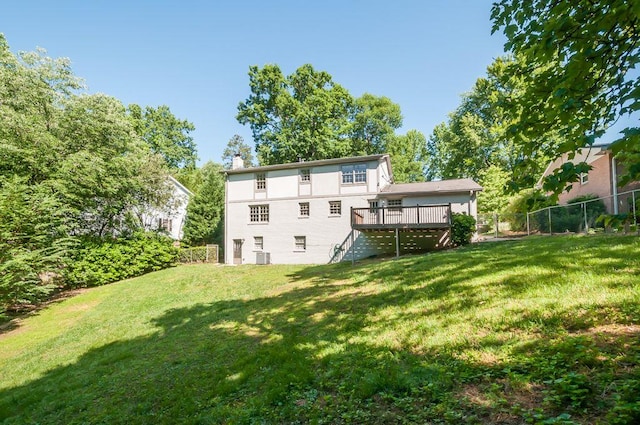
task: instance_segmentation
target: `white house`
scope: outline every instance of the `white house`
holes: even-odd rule
[[[142,214],[142,219],[145,229],[150,230],[163,230],[175,240],[181,240],[183,236],[183,229],[186,217],[186,210],[189,199],[192,194],[190,191],[172,176],[168,176],[168,181],[172,194],[170,201],[163,208],[157,209],[153,209]]]
[[[234,161],[234,169],[226,171],[225,198],[225,264],[281,263],[316,264],[345,260],[439,248],[448,245],[451,213],[456,212],[477,216],[476,194],[483,189],[470,179],[404,184],[394,184],[389,155],[385,154],[311,161],[249,168],[242,168],[238,156]]]

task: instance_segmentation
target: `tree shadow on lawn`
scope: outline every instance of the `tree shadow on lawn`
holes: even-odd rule
[[[151,321],[157,332],[89,350],[74,363],[46,372],[41,378],[18,387],[0,391],[0,418],[9,423],[248,423],[364,423],[487,422],[520,423],[530,414],[551,416],[568,411],[583,417],[603,416],[617,398],[628,404],[634,401],[614,388],[601,397],[600,382],[577,402],[561,392],[561,384],[547,383],[547,373],[557,365],[547,362],[549,354],[560,350],[567,353],[561,372],[550,376],[554,381],[573,374],[638,374],[638,364],[616,363],[615,354],[629,344],[638,352],[638,342],[612,336],[605,349],[589,354],[590,372],[572,358],[563,338],[532,334],[527,342],[499,341],[493,335],[477,336],[462,343],[416,346],[406,342],[420,320],[439,315],[458,315],[472,307],[481,296],[483,287],[468,285],[457,267],[477,267],[476,259],[466,259],[441,280],[415,282],[390,262],[371,267],[315,269],[325,274],[313,275],[313,266],[296,274],[293,279],[313,279],[315,285],[282,289],[257,299],[220,301],[171,310]],[[409,313],[388,316],[383,312],[390,306],[446,298],[455,294],[472,302],[441,302],[439,310],[424,310],[419,318]],[[468,350],[495,352],[504,349],[514,355],[488,360],[463,355]],[[429,267],[416,258],[404,260],[424,277],[430,278]],[[571,316],[570,311],[556,311],[540,320],[554,324]],[[549,396],[528,399],[531,405],[521,406],[533,387]],[[529,320],[523,310],[504,326],[519,326],[518,320]],[[381,281],[377,286],[363,284],[374,275]],[[611,303],[607,307],[616,311],[622,307]],[[584,380],[574,377],[579,389]]]
[[[293,287],[285,286],[257,299],[219,301],[171,310],[153,320],[155,333],[94,348],[69,365],[61,366],[24,385],[0,391],[0,418],[9,423],[300,423],[323,421],[327,423],[423,423],[431,421],[454,423],[521,423],[532,418],[538,420],[568,412],[587,421],[622,412],[633,419],[637,395],[639,342],[636,326],[630,332],[616,332],[616,326],[634,325],[633,300],[577,308],[584,314],[560,307],[542,313],[515,309],[487,334],[426,344],[411,339],[429,319],[446,328],[456,321],[471,320],[488,293],[486,285],[474,284],[474,279],[489,278],[508,267],[521,267],[524,248],[516,242],[494,250],[467,248],[455,264],[448,263],[447,254],[352,266],[307,267],[290,276]],[[527,257],[526,264],[542,264],[550,270],[561,266],[553,249]],[[592,263],[600,272],[620,265],[621,255]],[[503,296],[516,296],[528,288],[496,282]],[[587,332],[591,326],[611,326],[606,339]],[[396,314],[386,315],[389,306],[403,307]],[[294,286],[301,281],[312,281],[312,285]],[[516,335],[501,340],[500,334]]]

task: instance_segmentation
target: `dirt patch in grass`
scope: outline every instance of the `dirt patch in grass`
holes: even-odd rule
[[[77,289],[62,291],[57,294],[47,301],[39,304],[27,305],[21,306],[20,310],[13,313],[11,319],[7,322],[0,324],[0,340],[11,335],[24,331],[29,328],[24,326],[24,322],[27,317],[36,315],[45,308],[76,296],[88,291],[89,288],[80,288],[82,289]],[[86,310],[94,306],[92,304],[73,306],[67,311],[79,311]]]
[[[477,384],[467,384],[457,393],[457,398],[464,400],[475,408],[479,408],[487,413],[485,419],[486,423],[505,424],[518,424],[522,423],[522,417],[516,413],[517,410],[522,411],[529,411],[542,407],[543,397],[543,386],[538,384],[530,383],[526,383],[515,385],[505,379],[501,379],[490,385],[485,383]]]

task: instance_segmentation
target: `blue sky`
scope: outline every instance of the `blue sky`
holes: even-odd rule
[[[52,57],[70,57],[75,75],[84,78],[90,93],[101,92],[118,98],[125,104],[135,103],[145,106],[168,105],[174,114],[195,124],[196,130],[192,134],[198,147],[200,163],[210,160],[219,161],[225,144],[236,133],[253,146],[250,129],[235,120],[237,105],[249,96],[248,71],[250,65],[278,64],[286,75],[305,63],[327,72],[355,97],[367,92],[389,98],[400,105],[405,119],[401,133],[414,128],[428,135],[459,103],[460,95],[469,90],[494,59],[503,54],[504,37],[500,34],[491,35],[490,0],[422,0],[372,1],[356,0],[297,1],[289,0],[153,1],[23,0],[6,2],[0,15],[0,29],[14,52],[44,47]]]

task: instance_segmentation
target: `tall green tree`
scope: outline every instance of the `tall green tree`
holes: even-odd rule
[[[202,176],[202,184],[198,187],[197,191],[191,199],[187,207],[187,214],[184,229],[183,241],[189,245],[203,245],[209,243],[216,243],[222,245],[224,218],[224,178],[222,173],[223,167],[219,164],[209,161],[201,167],[198,171]]]
[[[123,216],[138,210],[165,204],[170,196],[166,183],[167,169],[161,157],[152,153],[142,140],[136,136],[123,104],[116,99],[102,94],[73,96],[65,104],[55,133],[59,142],[56,172],[52,175],[53,183],[77,217],[75,225],[75,233],[91,233],[102,236],[114,230],[123,231]]]
[[[481,180],[483,175],[490,167],[495,166],[510,173],[518,166],[520,171],[526,170],[526,175],[536,179],[553,157],[542,151],[535,156],[525,156],[515,143],[508,129],[514,122],[514,112],[504,107],[509,100],[518,97],[523,89],[522,79],[509,73],[509,67],[517,65],[518,61],[512,58],[498,58],[488,67],[486,76],[478,79],[471,91],[463,96],[460,106],[449,115],[449,120],[436,126],[428,142],[429,162],[429,178],[472,178],[477,181]],[[557,138],[547,135],[544,144],[549,145],[556,143]]]
[[[228,142],[223,152],[222,159],[224,169],[231,169],[234,156],[239,153],[243,161],[244,167],[252,167],[254,161],[251,147],[245,143],[244,139],[239,135],[235,134]]]
[[[427,162],[426,138],[422,133],[416,130],[410,130],[404,135],[390,135],[386,146],[386,151],[390,154],[393,173],[395,183],[401,183],[420,182],[425,181],[425,169]]]
[[[315,70],[310,64],[302,66],[289,76],[285,76],[277,65],[267,65],[262,68],[251,66],[249,72],[251,95],[243,102],[239,103],[237,118],[240,123],[250,125],[255,143],[259,164],[264,165],[280,163],[295,162],[299,159],[312,160],[345,156],[350,150],[350,142],[344,135],[348,125],[349,112],[354,100],[345,88],[334,82],[328,73]]]
[[[185,168],[194,168],[197,158],[196,144],[190,134],[196,128],[191,122],[177,118],[170,110],[169,106],[163,105],[156,108],[148,106],[144,108],[132,103],[127,109],[133,122],[134,128],[139,137],[150,147],[151,151],[162,156],[168,167],[174,170]]]
[[[51,59],[41,50],[13,55],[4,37],[0,34],[0,309],[8,303],[20,303],[33,301],[51,290],[52,286],[45,283],[48,275],[57,276],[69,257],[68,252],[81,235],[102,236],[116,233],[121,236],[138,228],[140,224],[135,218],[142,210],[167,204],[170,193],[166,180],[167,166],[164,158],[152,152],[152,148],[136,133],[133,122],[120,101],[105,95],[86,95],[81,92],[82,82],[72,73],[68,59]]]
[[[350,154],[367,154],[384,153],[389,150],[387,146],[389,142],[395,135],[395,131],[402,126],[402,118],[400,106],[394,103],[387,97],[383,96],[379,97],[365,92],[360,98],[355,99],[353,107],[349,134],[348,135],[351,140],[351,145]]]
[[[557,157],[567,152],[571,156],[578,148],[591,145],[616,121],[629,115],[635,118],[640,107],[640,78],[637,73],[631,73],[640,60],[640,0],[578,0],[574,1],[518,0],[500,0],[495,3],[492,10],[493,32],[502,29],[508,40],[504,47],[522,59],[522,63],[509,69],[510,74],[523,80],[523,92],[506,105],[516,118],[509,131],[515,136],[524,159],[528,159],[546,150],[545,154]],[[630,126],[622,131],[622,137],[611,145],[612,151],[626,162],[627,180],[640,178],[640,127]],[[566,166],[548,179],[545,185],[546,189],[561,190],[587,168],[586,163]],[[546,135],[557,132],[562,138],[562,143],[550,146],[545,144]],[[518,178],[521,185],[529,184],[527,179]],[[518,165],[516,177],[524,175]]]
[[[14,175],[10,177],[0,176],[0,313],[2,305],[16,306],[41,300],[51,293],[58,285],[54,280],[73,246],[71,239],[67,237],[70,212],[64,203],[46,183],[29,184],[27,178]]]

